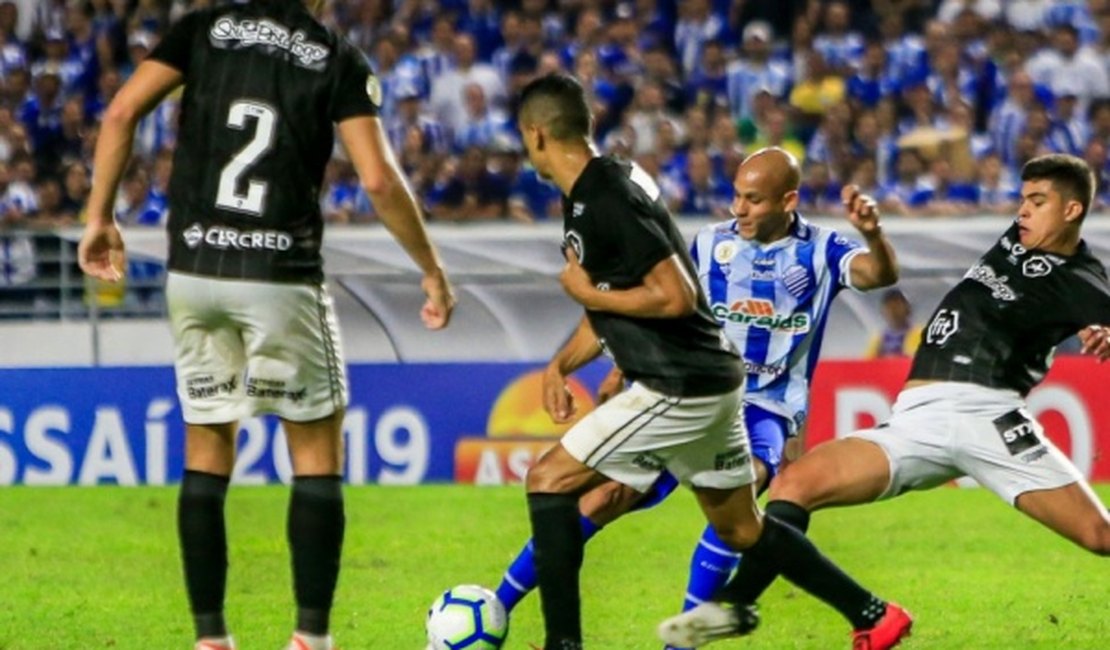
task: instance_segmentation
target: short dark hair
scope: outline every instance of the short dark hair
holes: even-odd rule
[[[545,126],[551,138],[560,141],[566,141],[590,136],[592,132],[592,117],[586,101],[584,89],[576,79],[566,74],[552,73],[534,80],[523,89],[519,103],[518,124],[522,127],[536,124]]]
[[[1022,168],[1021,181],[1049,180],[1054,188],[1065,200],[1077,200],[1082,206],[1081,219],[1085,218],[1093,201],[1096,184],[1096,178],[1091,168],[1083,159],[1067,154],[1048,154],[1031,159]]]

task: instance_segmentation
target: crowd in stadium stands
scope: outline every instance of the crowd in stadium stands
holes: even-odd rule
[[[629,156],[658,178],[675,213],[726,216],[733,173],[746,152],[768,145],[782,146],[803,161],[802,209],[810,213],[834,210],[842,184],[855,183],[878,198],[886,214],[953,215],[1013,210],[1021,164],[1044,151],[1081,155],[1100,173],[1099,205],[1110,204],[1110,0],[634,0],[327,0],[323,19],[351,39],[369,58],[384,87],[382,114],[390,142],[433,221],[548,220],[559,214],[558,192],[525,166],[513,119],[515,96],[531,78],[554,71],[570,71],[584,84],[596,116],[596,141],[602,150]],[[91,155],[100,116],[117,89],[178,16],[211,0],[0,0],[0,223],[20,225],[76,223],[89,188]],[[116,210],[121,223],[158,225],[166,219],[166,188],[175,136],[176,103],[171,97],[142,121]],[[339,149],[322,187],[322,208],[329,222],[372,222],[373,208]]]

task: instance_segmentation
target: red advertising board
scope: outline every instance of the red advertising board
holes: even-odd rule
[[[1094,481],[1110,481],[1110,457],[1105,453],[1110,447],[1110,363],[1102,364],[1088,357],[1061,357],[1056,360],[1046,380],[1031,392],[1027,399],[1030,411],[1044,426],[1049,437],[1072,459],[1083,474]],[[909,359],[868,361],[827,361],[819,363],[812,388],[810,418],[807,433],[807,447],[873,425],[887,416],[909,370]]]

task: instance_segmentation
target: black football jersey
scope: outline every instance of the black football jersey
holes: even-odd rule
[[[181,71],[184,77],[179,134],[169,192],[170,269],[204,276],[284,282],[316,282],[322,278],[321,240],[323,227],[319,206],[320,185],[334,145],[333,124],[353,116],[377,116],[381,89],[362,53],[314,19],[301,0],[254,0],[193,12],[176,23],[149,57]]]
[[[1090,324],[1110,324],[1110,287],[1105,269],[1082,241],[1076,254],[1065,256],[1023,248],[1015,223],[942,300],[925,329],[910,372],[910,379],[958,381],[1014,390],[1025,396],[1046,375],[1055,346]]]
[[[602,290],[626,289],[641,285],[646,274],[658,263],[676,253],[692,279],[698,277],[684,241],[661,198],[658,186],[643,168],[609,156],[593,157],[575,183],[569,197],[564,197],[564,244],[573,250],[593,283]],[[608,312],[587,310],[587,318],[605,349],[626,376],[664,394],[683,397],[722,394],[739,386],[743,375],[738,354],[712,314],[699,287],[695,313],[681,318],[636,318]]]

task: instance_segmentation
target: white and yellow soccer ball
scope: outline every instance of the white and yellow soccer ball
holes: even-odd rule
[[[426,625],[428,643],[427,650],[496,650],[502,647],[508,631],[508,617],[505,609],[492,591],[477,585],[460,585],[447,590],[437,598],[428,611]]]

